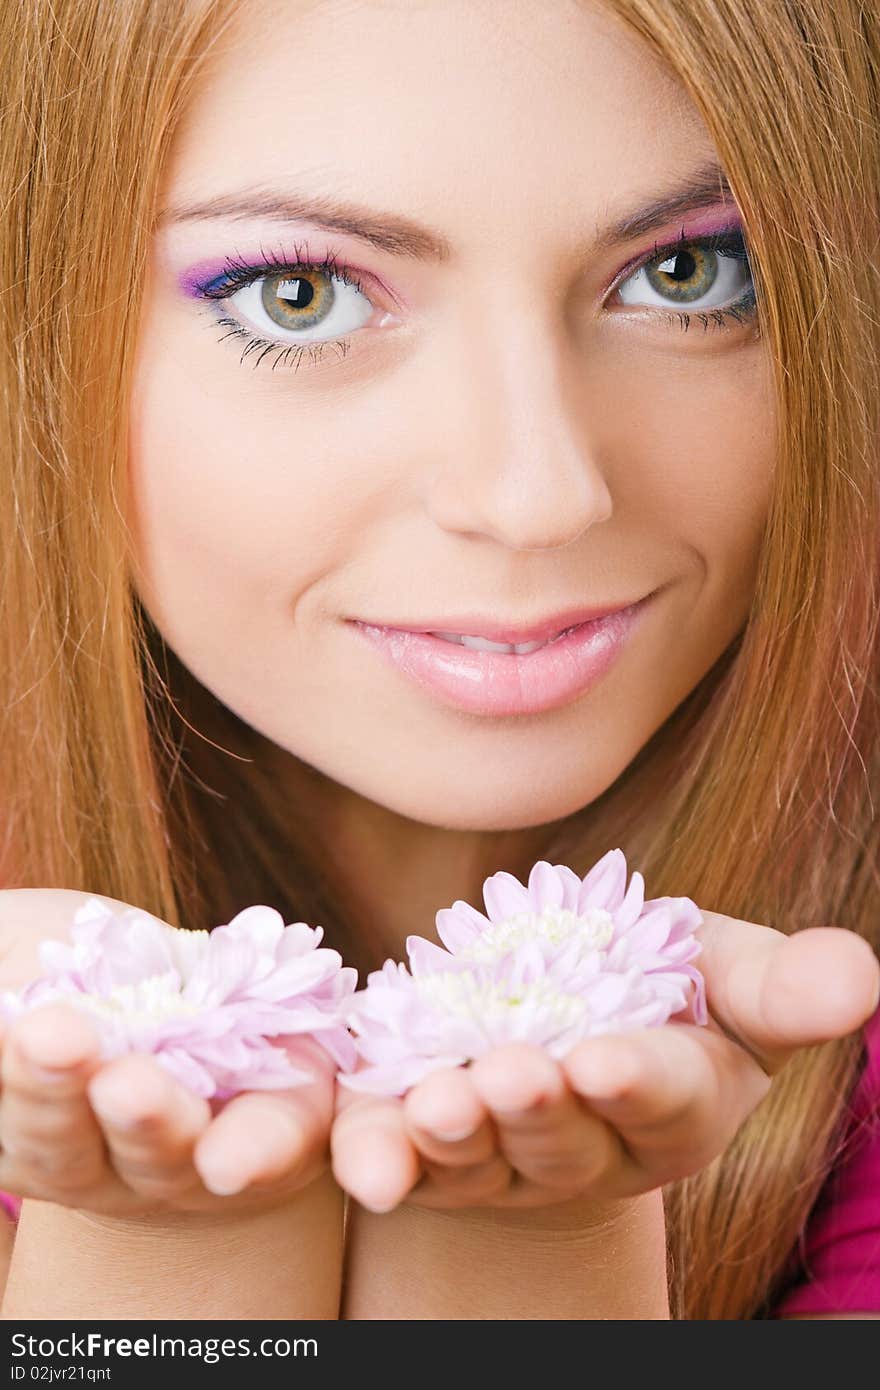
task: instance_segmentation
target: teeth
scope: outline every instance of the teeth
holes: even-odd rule
[[[510,654],[516,651],[516,647],[512,644],[495,642],[481,637],[462,635],[460,639],[462,646],[476,650]]]
[[[449,632],[434,632],[433,635],[475,650],[492,651],[502,653],[526,654],[537,650],[548,643],[542,641],[518,644],[498,643],[480,637],[466,636]]]

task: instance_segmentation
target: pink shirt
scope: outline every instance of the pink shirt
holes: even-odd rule
[[[784,1292],[770,1314],[776,1319],[792,1313],[819,1314],[823,1313],[880,1312],[880,1008],[865,1025],[865,1055],[863,1069],[849,1101],[850,1120],[844,1148],[813,1209],[805,1231],[786,1267]],[[0,1202],[16,1221],[21,1199],[0,1191]]]
[[[792,1256],[787,1271],[788,1283],[771,1316],[780,1317],[793,1314],[872,1312],[880,1315],[880,1008],[865,1024],[865,1064],[849,1103],[850,1120],[845,1145],[814,1206],[806,1232]]]

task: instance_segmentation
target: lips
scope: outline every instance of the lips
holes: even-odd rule
[[[621,610],[558,630],[548,624],[548,640],[527,643],[529,653],[511,651],[481,637],[465,642],[453,628],[411,630],[355,621],[352,629],[403,676],[442,703],[472,714],[497,717],[534,714],[568,704],[583,694],[609,670],[650,604],[653,594]]]
[[[480,638],[505,647],[554,641],[574,628],[621,612],[633,606],[636,600],[566,609],[526,624],[505,623],[499,619],[478,614],[450,615],[438,616],[430,620],[418,619],[411,621],[386,622],[379,620],[369,620],[373,626],[396,631],[439,636],[460,643],[461,637]]]

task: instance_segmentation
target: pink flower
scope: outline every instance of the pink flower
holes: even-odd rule
[[[240,911],[229,923],[209,931],[178,930],[135,908],[118,913],[102,900],[92,896],[75,913],[70,942],[46,941],[39,947],[44,974],[17,992],[0,993],[0,1015],[10,1018],[49,1001],[63,1000],[86,1012],[98,1029],[105,1059],[132,1052],[153,1053],[161,1065],[185,1085],[205,1097],[225,1098],[242,1090],[290,1087],[312,1079],[311,1073],[295,1065],[282,1040],[312,1036],[343,1070],[355,1064],[356,1052],[345,1022],[345,1010],[356,985],[357,971],[343,965],[338,951],[320,947],[323,931],[300,922],[285,926],[280,912],[260,904]]]
[[[506,871],[489,876],[482,889],[488,917],[461,900],[435,914],[438,933],[447,950],[415,935],[406,940],[409,966],[388,961],[349,1002],[348,1017],[364,1067],[338,1079],[353,1090],[401,1095],[434,1068],[462,1065],[504,1042],[524,1041],[542,1046],[557,1059],[586,1037],[662,1024],[691,1003],[694,1022],[704,1025],[708,1018],[703,977],[690,962],[702,949],[692,933],[703,921],[697,906],[687,897],[663,897],[644,902],[644,877],[635,871],[626,890],[627,865],[621,849],[614,849],[601,858],[582,879],[566,866],[539,861],[531,869],[527,887]]]

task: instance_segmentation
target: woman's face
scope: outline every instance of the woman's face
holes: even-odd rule
[[[615,19],[576,0],[384,0],[248,3],[214,55],[175,140],[162,194],[139,347],[130,434],[139,591],[163,637],[200,682],[247,723],[348,790],[422,824],[492,831],[542,825],[570,814],[605,791],[737,635],[749,612],[774,456],[770,371],[749,305],[749,262],[736,256],[736,205],[713,192],[644,226],[617,227],[683,186],[716,157],[704,125],[680,87]],[[441,638],[398,638],[401,667],[359,627],[508,632],[589,607],[607,611],[652,595],[609,663],[587,682],[578,631],[557,652],[481,655]],[[726,256],[705,240],[722,229]]]

